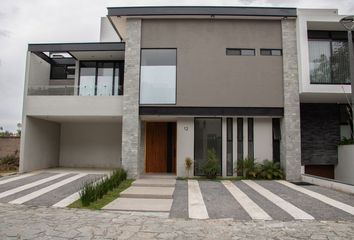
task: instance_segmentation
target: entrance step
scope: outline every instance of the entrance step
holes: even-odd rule
[[[176,179],[176,175],[172,174],[156,174],[150,173],[152,174],[147,173],[140,176],[141,179]]]
[[[108,210],[129,211],[133,211],[154,212],[169,212],[171,208],[173,200],[171,199],[161,199],[141,198],[118,198],[103,208],[103,209]]]
[[[121,191],[120,197],[123,198],[140,198],[159,199],[172,199],[174,190],[174,187],[148,187],[132,186],[127,189],[122,192]]]
[[[143,179],[138,179],[132,183],[132,186],[149,187],[174,187],[176,183],[176,180],[174,179],[164,179],[146,178],[141,178]]]

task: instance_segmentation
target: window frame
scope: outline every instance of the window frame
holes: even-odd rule
[[[283,56],[283,52],[282,49],[272,48],[261,48],[260,51],[260,55],[263,56],[274,56],[276,57]],[[273,54],[273,51],[280,51],[280,55],[277,55]],[[262,54],[262,51],[270,51],[270,54]]]
[[[78,74],[78,87],[77,92],[78,96],[82,96],[80,94],[80,88],[81,68],[81,63],[87,63],[89,62],[94,63],[95,73],[95,83],[94,96],[98,96],[97,93],[98,73],[99,64],[102,63],[113,63],[112,85],[112,94],[111,96],[121,96],[123,95],[124,73],[124,60],[97,60],[99,61],[91,60],[82,60],[84,61],[80,61],[79,65]],[[118,85],[122,84],[122,89],[121,92],[118,86],[118,91],[117,95],[114,94],[115,85],[114,81],[115,75],[115,68],[119,68],[119,78]]]
[[[221,144],[220,169],[220,174],[217,174],[217,176],[222,176],[223,174],[223,135],[223,118],[221,117],[194,117],[194,122],[193,145],[194,143],[193,149],[193,153],[194,161],[196,161],[196,136],[195,138],[196,130],[196,121],[199,119],[208,119],[219,120],[220,122],[220,130]],[[204,175],[196,175],[196,164],[193,164],[193,175],[196,176],[206,176]]]
[[[256,49],[254,48],[226,48],[226,53],[225,51],[226,56],[249,56],[251,57],[256,56]],[[252,55],[248,55],[242,54],[242,51],[253,51],[254,54]],[[230,54],[229,55],[230,51],[240,51],[240,54]]]
[[[140,59],[139,78],[139,106],[148,106],[160,105],[162,106],[167,105],[174,106],[172,105],[177,105],[177,91],[178,83],[177,79],[178,71],[178,53],[177,48],[172,47],[170,48],[141,48],[140,51]],[[176,66],[175,64],[176,69],[175,78],[175,94],[174,103],[141,103],[141,71],[142,63],[141,58],[142,60],[142,54],[143,50],[175,50],[176,54],[175,59]]]
[[[328,41],[329,43],[330,49],[330,76],[331,82],[326,82],[328,83],[322,82],[312,82],[311,77],[310,66],[309,67],[309,76],[310,84],[319,85],[349,85],[352,83],[343,83],[345,82],[340,83],[334,82],[333,79],[334,75],[332,59],[333,53],[333,42],[347,42],[348,44],[348,39],[344,37],[345,33],[344,31],[323,31],[309,30],[308,33],[308,37],[307,41],[308,47],[308,52],[309,56],[310,54],[309,42],[314,41]],[[310,59],[308,59],[309,62],[309,66],[310,64]],[[343,37],[339,35],[341,35],[342,33]],[[354,42],[354,38],[353,36],[353,40]]]

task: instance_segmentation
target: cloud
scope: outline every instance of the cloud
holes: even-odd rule
[[[10,37],[11,33],[10,31],[2,29],[0,29],[0,37]]]

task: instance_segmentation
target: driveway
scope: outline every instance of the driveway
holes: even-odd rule
[[[331,220],[335,221],[346,220],[354,220],[354,195],[352,195],[322,187],[313,185],[297,185],[284,181],[201,181],[191,180],[187,181],[179,180],[176,184],[170,216],[172,218],[220,219],[251,220],[278,220],[282,221],[303,220]]]
[[[49,169],[47,170],[39,171],[0,178],[0,203],[23,204],[33,206],[43,206],[66,207],[79,198],[79,190],[81,189],[85,182],[93,182],[99,180],[109,172],[107,171],[83,170],[77,169]]]

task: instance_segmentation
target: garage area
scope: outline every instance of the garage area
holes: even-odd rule
[[[20,172],[27,172],[41,169],[62,167],[65,168],[91,168],[110,169],[119,167],[121,164],[121,149],[122,127],[121,119],[117,118],[93,118],[85,117],[85,119],[76,118],[54,117],[47,117],[46,119],[35,117],[26,117],[26,129],[25,133],[22,137],[21,147]]]

